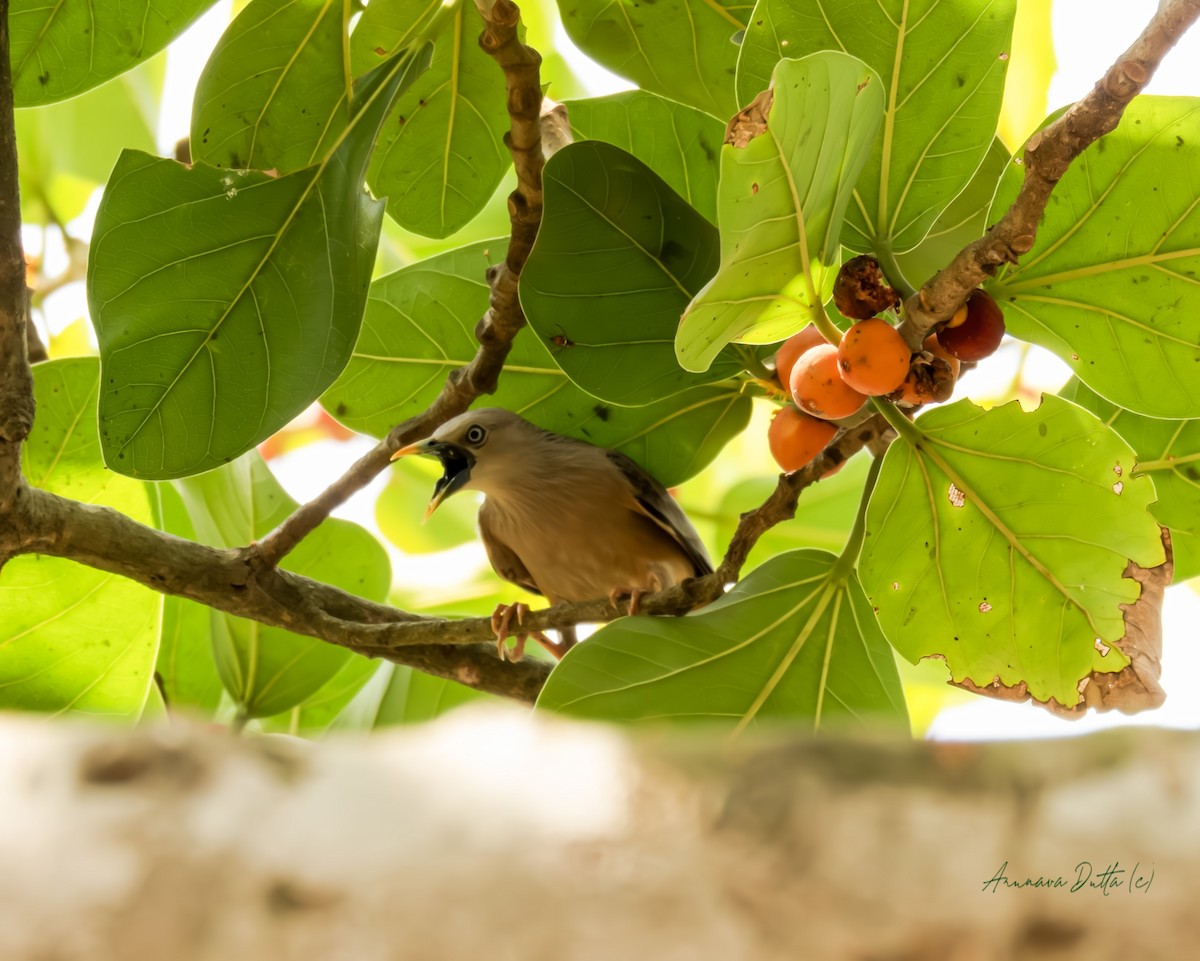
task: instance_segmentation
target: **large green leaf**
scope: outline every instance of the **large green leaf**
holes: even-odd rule
[[[718,267],[717,230],[640,160],[611,144],[587,140],[558,151],[544,170],[545,211],[540,231],[521,278],[520,300],[532,327],[549,342],[560,336],[573,345],[555,356],[561,368],[584,390],[611,403],[634,406],[648,403],[686,388],[728,378],[741,369],[733,354],[723,356],[704,374],[689,373],[678,366],[672,344],[682,311]]]
[[[122,149],[129,148],[155,151],[158,108],[167,61],[164,54],[81,96],[59,103],[15,112],[23,221],[42,223],[68,223],[82,212],[97,187],[106,181]]]
[[[162,610],[162,596],[120,576],[52,557],[22,556],[10,559],[0,572],[0,708],[131,718],[139,716],[152,681]],[[105,470],[100,459],[95,415],[99,366],[93,357],[40,363],[33,371],[38,418],[23,450],[22,469],[31,484],[64,497],[113,508],[145,524],[152,519],[145,486]]]
[[[489,262],[503,258],[505,242],[494,240],[455,250],[380,278],[373,284],[359,341],[344,373],[321,399],[328,412],[350,428],[381,437],[396,423],[425,409],[438,393],[449,372],[470,362],[478,346],[473,333],[477,320],[488,308],[488,288],[483,274]],[[751,401],[732,386],[697,387],[640,408],[614,407],[583,392],[565,376],[554,360],[578,349],[557,332],[544,344],[528,329],[517,337],[496,391],[486,404],[509,408],[547,429],[625,451],[668,486],[699,472],[748,421]]]
[[[941,211],[966,186],[985,155],[996,132],[1017,0],[822,0],[759,0],[748,27],[738,67],[738,96],[745,103],[763,89],[779,56],[797,57],[821,50],[841,50],[861,59],[885,81],[887,105],[881,135],[859,181],[848,217],[845,243],[857,250],[908,250],[921,241]]]
[[[727,594],[700,611],[680,618],[630,617],[616,621],[570,652],[552,673],[539,698],[537,707],[583,717],[611,720],[685,720],[727,725],[737,730],[764,721],[804,722],[816,729],[851,725],[908,724],[895,660],[856,578],[841,571],[837,557],[810,549],[780,554],[755,570]]]
[[[889,264],[888,276],[893,285],[903,282],[911,289],[918,289],[949,263],[961,249],[984,235],[993,215],[992,204],[1004,169],[1013,162],[1011,154],[997,137],[970,183],[939,216],[924,239],[913,250],[895,256],[896,269],[900,270],[900,276],[892,276]]]
[[[774,93],[765,128],[742,146],[732,143],[722,146],[718,214],[721,242],[720,271],[687,306],[674,341],[679,362],[689,370],[706,370],[720,349],[734,339],[766,344],[794,333],[820,313],[840,261],[842,223],[851,192],[871,148],[884,110],[883,89],[877,76],[858,59],[836,52],[825,52],[799,60],[781,60],[774,73]]]
[[[212,632],[217,666],[223,685],[246,716],[257,717],[282,713],[301,703],[328,682],[356,654],[313,638],[213,611]],[[200,541],[218,547],[242,546],[266,535],[299,506],[280,486],[256,451],[213,471],[176,482]],[[390,582],[390,565],[382,545],[364,529],[347,521],[328,519],[283,560],[283,568],[333,585],[376,602],[385,599]]]
[[[221,170],[205,164],[186,166],[133,151],[123,152],[98,211],[88,270],[89,306],[99,339],[103,374],[100,398],[101,445],[107,465],[122,473],[149,479],[185,476],[227,463],[283,426],[333,381],[350,355],[365,303],[383,208],[362,190],[362,180],[377,128],[392,98],[428,63],[425,53],[390,63],[365,83],[356,98],[355,118],[341,145],[321,163],[276,179],[263,173]]]
[[[1193,176],[1196,144],[1200,143],[1200,98],[1140,97],[1128,106],[1117,129],[1094,144],[1072,164],[1051,195],[1032,250],[988,287],[1003,307],[1009,331],[1057,353],[1090,388],[1117,405],[1154,417],[1188,418],[1200,411],[1200,205]],[[1021,170],[1010,168],[995,199],[993,219],[1011,204],[1021,183]]]
[[[1157,499],[1150,509],[1155,518],[1175,535],[1200,535],[1200,419],[1182,420],[1166,420],[1146,417],[1117,407],[1090,390],[1074,377],[1059,394],[1089,410],[1118,432],[1132,447],[1137,457],[1136,475],[1149,475],[1154,481]],[[1200,573],[1199,569],[1183,564],[1177,552],[1175,580],[1179,581]]]
[[[202,73],[195,92],[191,128],[192,159],[217,167],[266,170],[289,173],[319,161],[348,124],[350,92],[344,40],[350,9],[349,0],[252,0],[224,33]]]
[[[210,609],[183,597],[169,595],[164,598],[161,638],[155,670],[163,698],[172,711],[194,711],[199,716],[211,716],[219,706],[223,687],[214,661]],[[147,482],[156,524],[162,530],[190,540],[196,540],[195,528],[180,495],[171,484],[164,482]]]
[[[1051,395],[1034,412],[1022,412],[1016,401],[987,412],[964,400],[921,415],[889,450],[870,503],[860,576],[889,640],[911,661],[930,656],[943,656],[955,680],[969,679],[979,686],[1026,684],[1031,697],[1072,706],[1079,700],[1078,682],[1092,671],[1119,671],[1128,661],[1112,644],[1126,633],[1120,604],[1134,602],[1140,591],[1135,581],[1121,577],[1129,561],[1151,568],[1164,560],[1158,527],[1146,509],[1155,496],[1152,482],[1133,475],[1134,451],[1113,431],[1084,409]]]
[[[496,63],[479,45],[480,20],[470,0],[457,0],[449,14],[440,20],[434,33],[435,50],[430,68],[395,104],[381,133],[368,178],[374,193],[387,197],[389,215],[407,229],[428,237],[447,237],[480,213],[511,164],[511,157],[502,140],[509,125],[505,85]],[[414,25],[427,15],[430,0],[403,0],[395,3],[370,3],[354,33],[354,62],[357,69],[378,61],[376,50],[390,50],[397,39],[408,40]]]
[[[738,109],[734,94],[734,79],[740,38],[752,6],[750,0],[578,0],[558,0],[563,23],[571,40],[587,55],[610,70],[652,92],[703,110],[725,121]]]
[[[599,98],[570,101],[566,104],[575,139],[595,139],[617,146],[638,158],[708,220],[715,223],[720,148],[724,138],[724,126],[720,121],[703,112],[645,91],[637,90]]]
[[[35,106],[76,96],[112,78],[159,52],[215,1],[211,0],[90,0],[86,2],[27,0],[10,0],[9,23],[15,106]]]

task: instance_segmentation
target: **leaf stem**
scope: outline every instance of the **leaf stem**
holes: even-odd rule
[[[906,277],[900,265],[890,244],[883,244],[876,248],[873,252],[890,286],[900,293],[905,301],[915,293],[916,289]]]
[[[847,541],[832,570],[832,579],[846,579],[856,565],[865,537],[865,514],[880,472],[883,456],[875,456],[872,461],[864,486],[854,523]]]

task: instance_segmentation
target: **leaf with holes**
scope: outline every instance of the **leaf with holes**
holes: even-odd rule
[[[1200,536],[1200,419],[1168,420],[1146,417],[1117,407],[1090,390],[1076,378],[1072,379],[1059,395],[1089,410],[1119,433],[1132,447],[1137,457],[1136,473],[1153,478],[1157,499],[1149,510],[1160,523],[1170,529],[1176,542],[1174,580],[1180,582],[1200,573],[1196,558],[1189,550],[1181,551],[1180,546],[1189,536]]]
[[[967,186],[983,159],[996,133],[1016,5],[1015,0],[851,0],[796,3],[791,0],[758,0],[743,43],[738,68],[738,97],[746,103],[764,88],[779,56],[798,57],[821,50],[841,50],[862,60],[882,78],[886,93],[886,108],[880,136],[858,182],[843,241],[857,251],[907,251],[922,240],[942,210]]]
[[[349,0],[252,0],[222,35],[197,84],[193,106],[190,143],[193,159],[216,167],[294,172],[325,157],[349,121],[349,77],[343,49],[349,9]]]
[[[483,274],[489,262],[504,256],[505,242],[497,239],[454,250],[385,276],[373,283],[358,344],[343,374],[322,398],[323,407],[347,427],[381,437],[396,423],[425,409],[438,393],[448,373],[470,362],[478,347],[473,328],[488,306],[489,291]],[[614,407],[577,388],[555,362],[579,348],[558,328],[543,342],[528,328],[516,338],[497,391],[487,403],[511,409],[542,427],[627,453],[669,487],[699,472],[749,421],[751,402],[733,385],[699,386],[638,408]]]
[[[611,71],[636,83],[643,89],[699,109],[725,121],[739,108],[734,95],[734,80],[740,37],[753,4],[748,0],[657,0],[645,3],[613,2],[609,0],[558,0],[564,26],[571,40],[587,55]]]
[[[102,377],[100,399],[101,444],[106,464],[121,473],[148,479],[181,477],[225,464],[275,432],[309,404],[333,381],[348,359],[360,326],[383,209],[362,190],[362,179],[376,131],[390,101],[424,68],[428,51],[389,64],[363,84],[356,98],[355,118],[341,145],[319,164],[276,179],[263,173],[224,171],[201,163],[190,167],[133,151],[123,152],[100,204],[88,268],[88,298],[100,346]]]
[[[10,46],[15,107],[32,107],[74,97],[113,78],[156,54],[213,4],[214,0],[98,0],[46,3],[39,0],[12,0],[9,16]]]
[[[931,655],[944,658],[955,681],[967,679],[978,685],[1026,686],[1034,699],[1072,706],[1079,700],[1078,683],[1093,671],[1118,672],[1128,661],[1112,644],[1125,634],[1120,604],[1137,600],[1139,584],[1122,576],[1130,559],[1149,569],[1164,560],[1158,527],[1146,508],[1156,496],[1149,478],[1133,476],[1134,451],[1092,413],[1051,395],[1033,412],[1022,412],[1016,401],[986,412],[965,400],[922,414],[889,449],[868,509],[866,542],[858,570],[888,640],[912,662]]]
[[[799,60],[781,60],[774,73],[774,92],[765,124],[747,123],[749,139],[722,146],[718,212],[721,241],[720,270],[687,306],[674,338],[678,362],[691,371],[705,370],[730,340],[769,344],[795,333],[822,310],[840,262],[842,222],[853,186],[870,151],[883,111],[883,89],[875,74],[854,57],[828,51]]]
[[[1010,333],[1056,352],[1088,387],[1117,405],[1152,417],[1189,418],[1200,409],[1200,208],[1193,179],[1195,146],[1200,143],[1200,99],[1141,96],[1129,104],[1117,129],[1091,146],[1069,168],[1050,197],[1033,249],[1016,265],[985,286],[1001,304]],[[1012,203],[1020,186],[1021,170],[1009,168],[993,205],[993,220]]]
[[[837,557],[817,550],[781,553],[756,569],[727,594],[701,610],[680,618],[626,617],[602,629],[562,659],[540,694],[537,707],[579,717],[626,721],[695,721],[728,726],[736,732],[763,721],[802,722],[813,730],[890,724],[907,728],[907,714],[894,659],[855,576],[843,572]]]
[[[486,205],[512,163],[503,139],[509,125],[505,84],[498,79],[496,62],[478,44],[480,20],[471,2],[457,2],[430,36],[436,45],[429,70],[398,99],[383,126],[367,179],[377,196],[386,196],[388,214],[405,228],[428,237],[446,238],[473,219]],[[354,32],[352,53],[356,71],[379,62],[379,51],[388,51],[398,38],[408,43],[413,27],[426,13],[429,0],[407,0],[399,4],[370,4]]]
[[[54,557],[32,555],[10,558],[0,573],[0,708],[135,719],[141,712],[152,682],[162,611],[162,596],[120,576]],[[22,468],[31,485],[86,504],[113,508],[142,523],[151,522],[150,505],[144,485],[106,471],[100,458],[96,422],[96,402],[99,367],[94,357],[40,363],[33,368],[37,421],[22,451]]]
[[[708,220],[715,223],[719,154],[724,137],[724,127],[721,122],[703,112],[645,91],[637,90],[604,97],[566,102],[575,140],[587,139],[600,140],[618,147],[639,159]]]
[[[314,638],[212,611],[212,633],[217,666],[223,684],[241,710],[251,717],[279,714],[302,703],[335,676],[354,653]],[[266,535],[299,506],[279,485],[258,453],[251,453],[222,468],[176,482],[200,541],[215,547],[235,547],[248,544]],[[383,601],[390,585],[390,564],[382,545],[365,529],[344,520],[328,519],[296,547],[280,564],[285,569],[330,584],[370,600]]]

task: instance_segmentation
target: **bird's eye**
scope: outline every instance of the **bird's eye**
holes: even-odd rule
[[[486,430],[482,427],[478,425],[473,425],[467,429],[465,436],[466,441],[473,445],[480,445],[486,437]]]

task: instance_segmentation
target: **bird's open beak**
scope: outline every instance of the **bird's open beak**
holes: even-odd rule
[[[435,485],[433,496],[425,512],[423,520],[427,520],[445,499],[463,487],[470,479],[470,474],[475,459],[471,454],[456,445],[437,441],[431,437],[400,449],[391,456],[392,461],[411,454],[418,454],[437,457],[442,464],[443,473]]]

